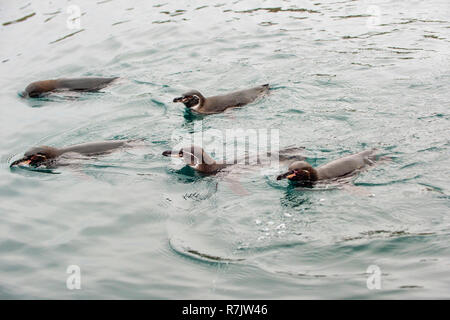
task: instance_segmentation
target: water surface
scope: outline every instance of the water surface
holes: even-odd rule
[[[449,78],[450,7],[447,0],[419,1],[152,1],[20,1],[4,2],[0,8],[0,87],[1,93],[0,136],[0,297],[8,299],[32,298],[211,299],[248,298],[266,299],[337,298],[369,299],[376,298],[449,298],[450,279],[449,218]],[[342,156],[375,147],[393,160],[358,175],[353,182],[357,188],[297,189],[275,179],[276,173],[249,172],[238,176],[243,192],[237,192],[224,177],[201,177],[160,155],[178,143],[178,138],[213,129],[224,130],[232,128],[279,130],[280,146],[303,146],[311,164],[318,165]],[[107,139],[143,139],[145,145],[55,170],[55,174],[8,168],[9,163],[33,145],[60,146]],[[266,83],[274,87],[270,95],[257,103],[222,114],[193,118],[171,99],[194,87],[208,96]],[[97,93],[46,100],[23,100],[18,94],[29,82],[41,79],[83,76],[121,76],[120,82]],[[81,290],[66,289],[67,266],[78,265],[81,269]],[[382,272],[381,290],[368,290],[366,269],[376,264]],[[81,10],[80,28],[70,29],[71,21],[68,6],[76,4]],[[204,144],[207,150],[216,142],[212,139]]]

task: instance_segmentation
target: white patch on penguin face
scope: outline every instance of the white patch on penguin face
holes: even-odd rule
[[[193,110],[198,111],[198,110],[200,107],[200,101],[201,101],[200,97],[196,96],[198,95],[192,95],[197,98],[199,102],[194,106],[190,108]]]

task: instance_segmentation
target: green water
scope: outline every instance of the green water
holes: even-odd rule
[[[79,299],[84,298],[208,299],[249,298],[266,299],[357,298],[450,298],[449,195],[450,6],[447,0],[419,1],[152,1],[76,1],[82,13],[80,29],[67,28],[70,1],[9,1],[0,4],[0,157],[0,299],[43,298]],[[230,128],[279,130],[280,147],[303,146],[311,164],[320,165],[344,155],[375,147],[392,159],[356,176],[353,188],[296,189],[275,179],[278,172],[243,171],[236,174],[243,192],[236,192],[225,177],[202,177],[160,154],[178,144],[180,137],[215,129],[222,131]],[[141,146],[57,169],[52,174],[21,169],[9,170],[9,163],[33,145],[59,146],[109,139],[142,139]],[[243,108],[205,117],[192,117],[171,100],[192,87],[209,96],[266,83],[273,87],[269,96]],[[121,81],[97,93],[35,101],[21,99],[18,94],[32,80],[81,76],[121,76]],[[81,270],[81,290],[66,289],[67,266],[78,265]],[[381,289],[369,290],[367,268],[375,264],[381,271]],[[212,137],[203,145],[207,151],[215,144]]]

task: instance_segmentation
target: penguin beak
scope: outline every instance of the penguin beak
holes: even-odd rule
[[[173,157],[180,158],[180,157],[179,153],[174,153],[170,150],[167,150],[163,152],[162,155],[168,157]]]
[[[178,97],[173,99],[174,104],[175,103],[180,102],[185,103],[189,101],[192,97],[193,96],[186,96],[182,97]]]
[[[15,166],[25,166],[25,165],[37,167],[43,164],[47,159],[47,157],[39,154],[37,155],[35,155],[27,156],[23,158],[13,162],[10,166],[10,168],[14,167]]]
[[[286,178],[290,180],[291,179],[296,176],[296,173],[293,171],[289,171],[287,172],[282,174],[278,176],[277,175],[277,180],[286,179]]]
[[[32,160],[28,158],[24,158],[17,160],[12,163],[11,162],[10,168],[14,167],[15,166],[21,166],[28,165],[30,164]]]

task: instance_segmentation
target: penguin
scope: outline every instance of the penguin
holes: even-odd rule
[[[47,167],[55,165],[59,157],[67,153],[75,153],[88,156],[103,154],[108,153],[118,148],[127,146],[132,141],[126,140],[113,140],[107,141],[85,143],[59,148],[44,146],[35,147],[25,152],[24,157],[11,163],[10,167],[21,166],[27,166],[34,167],[47,166]]]
[[[21,94],[23,98],[39,98],[49,94],[49,93],[54,92],[65,90],[78,91],[90,92],[97,91],[105,87],[111,83],[119,77],[100,78],[98,77],[86,77],[84,78],[64,78],[49,80],[43,80],[30,83]]]
[[[340,158],[316,168],[314,168],[308,163],[304,161],[296,161],[290,164],[288,171],[277,176],[277,180],[285,179],[286,177],[289,181],[298,182],[304,182],[309,183],[324,180],[332,179],[345,176],[365,167],[375,164],[376,158],[376,149],[371,149],[360,152],[356,154],[350,155]]]
[[[174,103],[182,102],[187,108],[201,114],[215,114],[220,113],[229,108],[240,107],[252,102],[262,95],[268,93],[269,89],[269,84],[266,84],[248,89],[234,92],[223,95],[219,95],[206,98],[197,90],[192,90],[185,93],[181,96],[173,99]]]
[[[207,174],[213,174],[230,165],[225,163],[216,161],[200,147],[195,145],[190,146],[181,148],[178,152],[174,152],[171,150],[164,151],[161,155],[168,157],[175,157],[182,158],[185,162],[188,165],[197,171]]]

